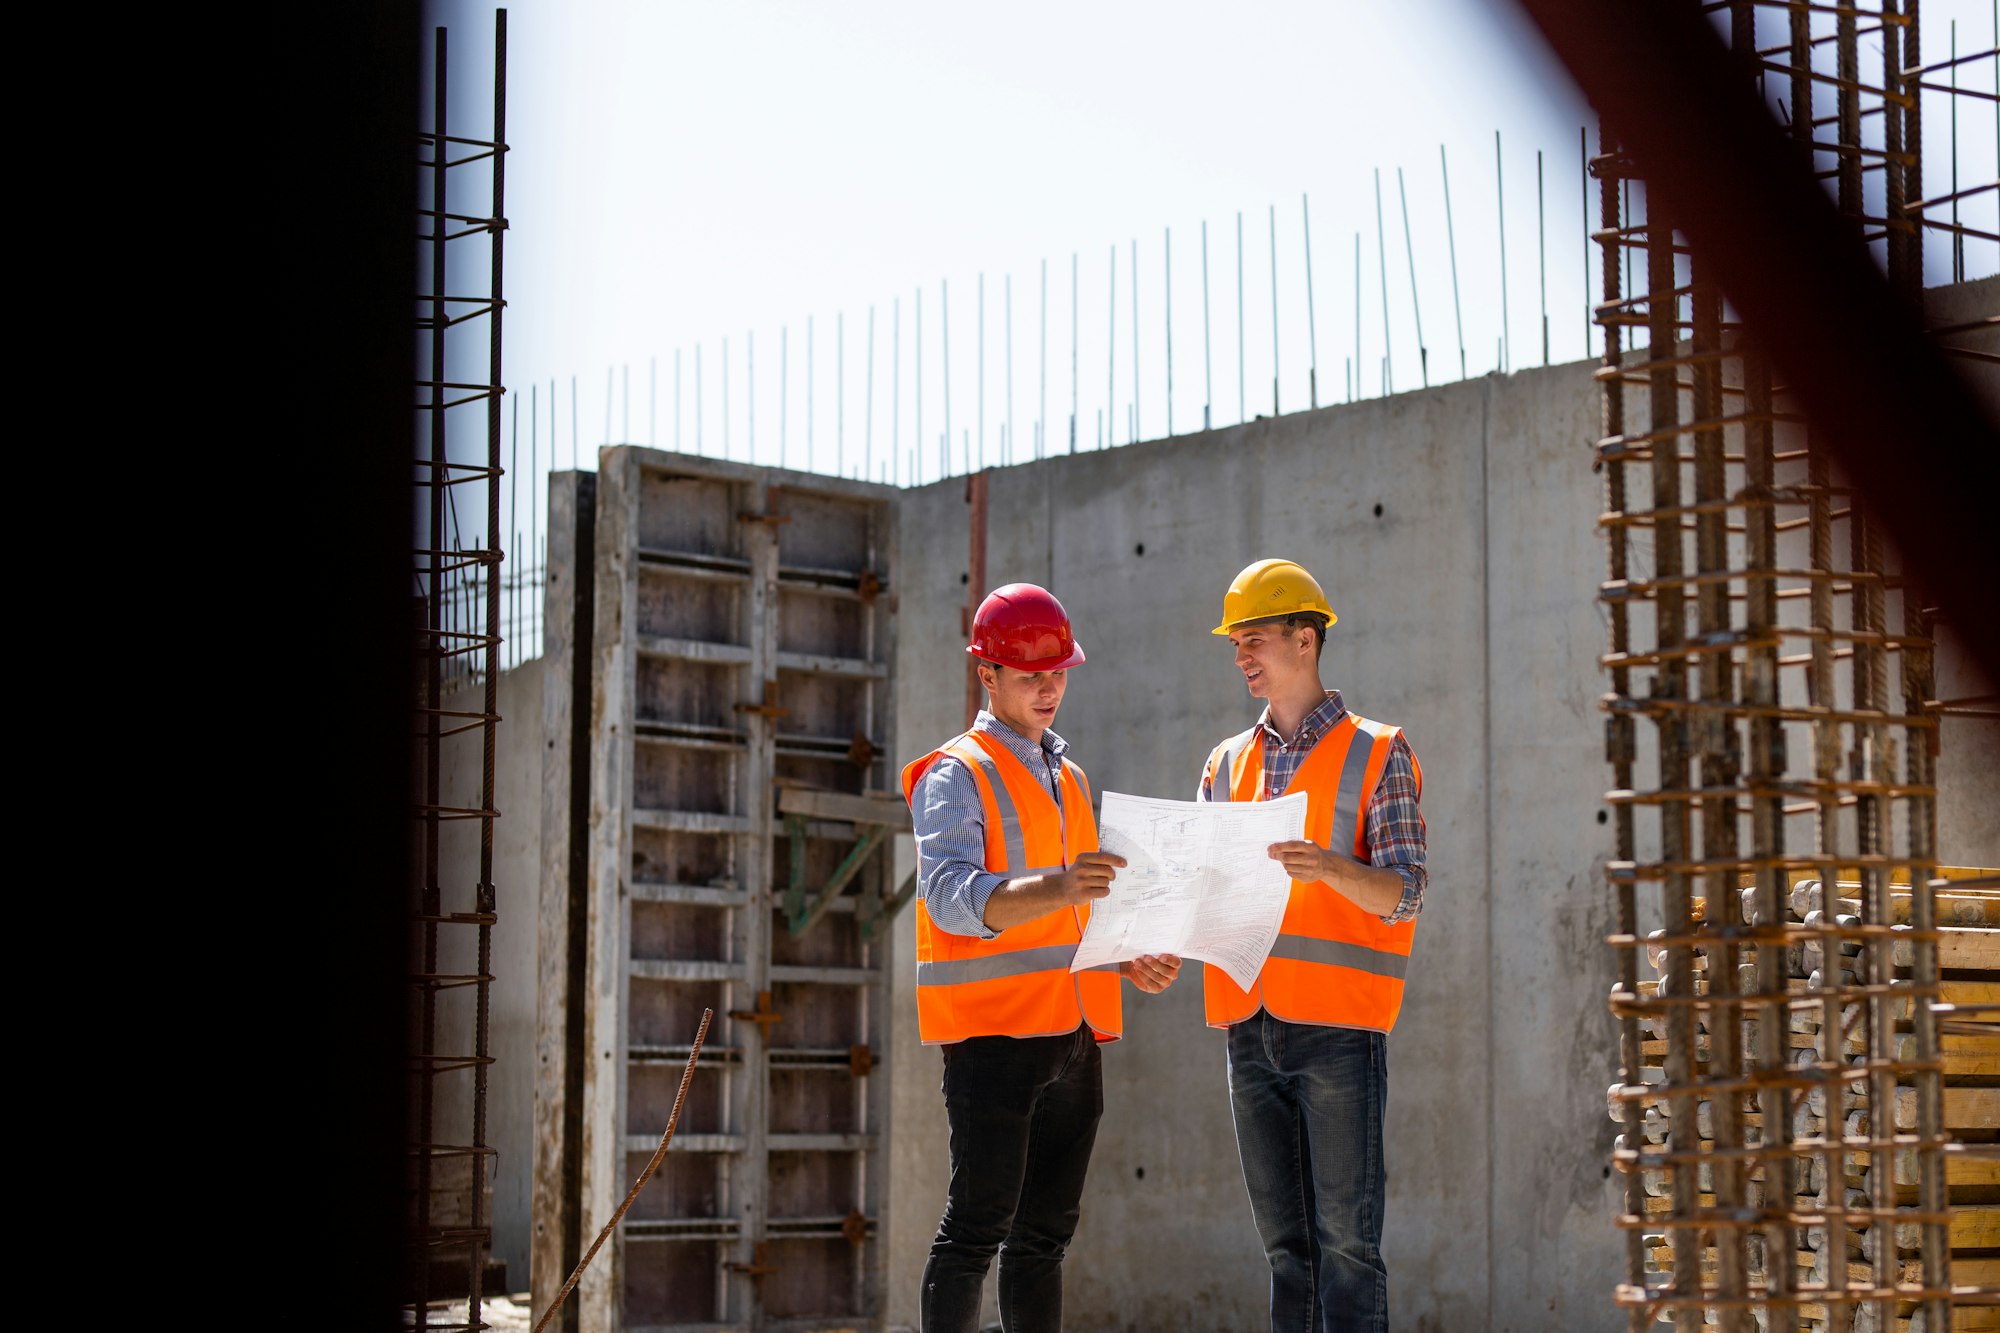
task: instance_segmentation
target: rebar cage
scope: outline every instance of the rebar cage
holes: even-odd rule
[[[418,861],[411,874],[409,982],[416,994],[410,1038],[410,1269],[407,1287],[415,1329],[483,1330],[482,1299],[490,1247],[493,1149],[487,1136],[492,938],[498,900],[493,871],[499,667],[502,644],[501,411],[506,61],[506,11],[496,11],[491,138],[451,134],[447,33],[435,29],[431,68],[432,124],[417,136],[423,184],[418,220],[416,438],[417,545],[412,570],[420,678],[416,683]],[[477,883],[451,884],[444,868],[472,860],[460,839],[477,836]],[[477,195],[480,174],[490,177],[490,207],[466,213],[460,200]],[[464,1319],[432,1308],[435,1296],[465,1300]],[[480,258],[486,259],[485,293],[478,295]],[[458,255],[484,242],[487,253]]]
[[[1635,1331],[1658,1319],[1685,1330],[1950,1328],[1952,1299],[1947,1173],[1953,1115],[1942,1085],[1935,783],[1939,709],[1934,686],[1934,613],[1798,413],[1664,208],[1609,140],[1590,165],[1600,187],[1602,432],[1595,459],[1606,480],[1609,577],[1599,590],[1609,629],[1607,727],[1620,971],[1610,1004],[1619,1021],[1621,1075],[1608,1100],[1621,1132],[1612,1157],[1625,1176],[1625,1279],[1615,1294]],[[1708,7],[1808,158],[1902,294],[1921,300],[1927,228],[1972,235],[1956,219],[1957,191],[1926,201],[1921,188],[1921,99],[1926,88],[1916,0],[1837,6],[1740,1]],[[1861,70],[1862,38],[1881,44],[1880,69]]]

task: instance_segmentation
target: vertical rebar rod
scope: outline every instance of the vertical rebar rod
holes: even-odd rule
[[[1046,446],[1047,388],[1047,260],[1044,256],[1040,262],[1039,369],[1039,402],[1034,449],[1034,459],[1039,460],[1043,457]]]
[[[657,426],[657,355],[649,356],[648,391],[648,447],[658,448]]]
[[[746,432],[747,438],[746,461],[754,463],[756,459],[755,448],[755,406],[756,400],[754,370],[754,330],[746,330]]]
[[[1131,411],[1131,434],[1129,442],[1136,443],[1140,436],[1139,404],[1140,400],[1140,348],[1139,271],[1135,236],[1130,243],[1130,263],[1132,318],[1131,326],[1132,338],[1132,370],[1134,390]]]
[[[1654,673],[1654,697],[1679,702],[1689,698],[1682,519],[1680,515],[1682,476],[1676,429],[1680,419],[1678,376],[1672,361],[1678,326],[1678,299],[1672,225],[1649,194],[1646,221],[1646,305],[1649,333],[1648,359],[1651,499],[1657,516],[1652,523],[1654,567],[1660,587],[1656,599],[1656,640],[1662,663]],[[1663,927],[1669,937],[1686,940],[1693,924],[1693,897],[1686,867],[1693,855],[1687,793],[1690,787],[1692,747],[1684,729],[1670,726],[1659,729],[1659,790],[1674,794],[1660,806],[1660,854],[1664,864]],[[1680,1162],[1670,1172],[1671,1203],[1676,1218],[1692,1217],[1700,1206],[1697,1173],[1688,1165],[1699,1146],[1697,1123],[1695,1009],[1681,1004],[1669,1012],[1665,1063],[1670,1109],[1669,1144]],[[1683,943],[1667,947],[1664,977],[1675,996],[1694,994],[1694,949]],[[1673,1291],[1678,1297],[1700,1294],[1700,1255],[1695,1244],[1674,1246]],[[1699,1333],[1703,1319],[1698,1305],[1680,1305],[1673,1314],[1680,1333]]]
[[[833,475],[837,477],[845,476],[844,449],[844,427],[845,423],[844,400],[844,311],[836,311],[836,414],[835,428],[836,444],[836,460]]]
[[[1587,126],[1580,126],[1579,156],[1583,234],[1583,286],[1585,322],[1584,357],[1588,358],[1591,352],[1591,333],[1593,322],[1590,297],[1590,250],[1588,142]]]
[[[448,153],[447,36],[444,27],[435,28],[432,178],[432,288],[429,428],[431,450],[426,619],[425,815],[423,819],[422,970],[427,976],[437,973],[438,918],[442,911],[440,828],[435,812],[441,804],[441,761],[443,685],[445,642],[442,631],[446,491],[449,478],[443,384],[446,380],[447,278]],[[423,987],[418,1071],[415,1313],[419,1331],[428,1326],[432,1169],[430,1145],[434,1140],[435,1091],[431,1072],[436,1048],[436,993],[433,987]]]
[[[1504,168],[1500,131],[1495,130],[1496,159],[1496,188],[1498,229],[1497,236],[1500,261],[1500,283],[1502,302],[1502,325],[1499,369],[1504,373],[1511,371],[1511,324],[1508,304],[1509,300],[1506,258],[1506,241],[1504,199]]]
[[[1393,345],[1387,288],[1386,266],[1386,244],[1383,223],[1380,172],[1378,167],[1374,171],[1374,188],[1378,227],[1378,264],[1384,321],[1384,394],[1393,394]]]
[[[703,402],[704,380],[702,358],[702,344],[698,342],[695,349],[694,366],[694,406],[696,451],[698,455],[705,453],[704,438],[705,412]],[[574,416],[575,412],[575,387],[573,379],[572,393],[573,415],[572,445],[574,450],[576,437]]]
[[[941,445],[940,476],[947,475],[949,471],[949,454],[948,445],[951,423],[949,325],[948,279],[941,279],[941,366],[943,401],[943,439]]]
[[[1543,178],[1543,152],[1539,148],[1536,153],[1537,169],[1538,263],[1538,273],[1540,292],[1543,365],[1548,366],[1550,357],[1549,338],[1549,323],[1547,309],[1545,201]]]
[[[676,348],[674,356],[674,449],[678,452],[683,451],[682,370],[682,356],[680,348]],[[555,435],[552,422],[552,462],[553,464]],[[552,414],[554,409],[554,395],[552,386]]]
[[[1703,951],[1710,997],[1729,997],[1739,989],[1738,951],[1732,940],[1741,923],[1741,896],[1737,888],[1738,839],[1736,805],[1741,760],[1733,660],[1713,651],[1699,658],[1700,696],[1706,707],[1692,728],[1704,795],[1699,805],[1703,857],[1712,868],[1701,881],[1703,919],[1723,933],[1722,942]],[[1696,592],[1698,626],[1703,641],[1712,643],[1732,632],[1726,503],[1730,500],[1724,446],[1722,386],[1721,292],[1690,263],[1692,334],[1692,417],[1705,425],[1694,432],[1694,457],[1696,569],[1702,580]],[[1715,1150],[1723,1158],[1712,1166],[1706,1192],[1714,1192],[1718,1209],[1741,1210],[1745,1188],[1740,1158],[1733,1155],[1744,1143],[1741,1094],[1728,1090],[1712,1099]],[[1714,1290],[1727,1302],[1748,1296],[1746,1232],[1733,1228],[1716,1233],[1717,1277]],[[1709,1075],[1731,1082],[1741,1077],[1741,1026],[1733,1012],[1717,1008],[1709,1023]],[[1717,1310],[1722,1333],[1745,1333],[1746,1308],[1726,1303]],[[1678,447],[1663,441],[1654,448]]]
[[[1073,251],[1072,258],[1072,407],[1069,423],[1068,453],[1075,454],[1080,414],[1080,285],[1079,254]]]
[[[788,325],[781,325],[780,362],[780,392],[779,397],[780,419],[780,432],[778,464],[781,469],[787,467],[788,415],[789,400],[788,393]]]
[[[730,357],[729,338],[725,335],[722,340],[722,359],[721,374],[723,431],[722,444],[722,455],[726,460],[731,454],[731,428]]]
[[[1272,367],[1273,389],[1273,417],[1280,415],[1279,384],[1279,368],[1280,364],[1276,234],[1275,217],[1275,203],[1269,206],[1269,231],[1271,286],[1271,300],[1273,339],[1273,362]]]
[[[1907,854],[1910,859],[1913,999],[1911,1013],[1917,1099],[1916,1129],[1923,1145],[1917,1153],[1919,1208],[1930,1220],[1921,1226],[1921,1270],[1924,1287],[1936,1292],[1951,1288],[1949,1224],[1943,1220],[1949,1201],[1942,1147],[1944,1137],[1937,1018],[1929,997],[1939,982],[1939,954],[1930,934],[1936,927],[1933,874],[1936,860],[1936,797],[1936,766],[1935,661],[1931,615],[1922,589],[1906,581],[1903,591],[1903,630],[1906,643],[1900,655],[1905,699],[1904,779],[1912,791],[1906,810]],[[1951,1320],[1948,1300],[1935,1296],[1923,1304],[1926,1328],[1946,1328]],[[1994,1286],[1988,1278],[1979,1285]]]
[[[875,340],[876,306],[871,302],[868,313],[866,364],[866,377],[864,421],[864,461],[862,475],[863,479],[868,479],[873,471],[872,445],[874,389],[875,385]]]
[[[1629,1006],[1618,1015],[1621,1078],[1622,1138],[1628,1150],[1637,1151],[1643,1140],[1641,1104],[1629,1095],[1642,1085],[1644,1061],[1638,1019]],[[1622,327],[1608,319],[1603,329],[1602,439],[1622,438],[1626,434],[1625,379],[1622,364]],[[1605,310],[1616,309],[1623,295],[1616,252],[1624,220],[1618,180],[1607,170],[1600,181],[1603,259],[1601,271]],[[1642,1172],[1628,1167],[1624,1179],[1626,1290],[1642,1292],[1646,1284],[1644,1236],[1632,1222],[1644,1216],[1645,1196]],[[1606,721],[1606,748],[1616,790],[1634,790],[1637,722],[1631,713],[1620,709]],[[1612,693],[1619,699],[1632,697],[1630,607],[1625,599],[1613,599],[1608,606]],[[1636,862],[1635,810],[1630,803],[1613,806],[1613,863],[1622,866]],[[1629,938],[1637,935],[1636,878],[1614,873],[1617,932]],[[1625,513],[1629,505],[1627,457],[1621,453],[1606,461],[1607,513]],[[1611,529],[1608,545],[1610,579],[1616,584],[1629,579],[1631,528],[1623,524]],[[1639,997],[1636,950],[1620,950],[1618,993],[1635,1004]],[[1628,1305],[1628,1333],[1642,1333],[1652,1321],[1649,1312],[1637,1304]]]
[[[1839,208],[1843,214],[1855,220],[1857,236],[1866,230],[1860,219],[1863,213],[1862,173],[1859,75],[1858,30],[1855,7],[1849,5],[1837,7],[1836,24],[1838,141],[1842,149],[1836,156]]]
[[[1468,372],[1458,274],[1455,255],[1455,237],[1450,200],[1448,168],[1445,145],[1440,143],[1440,158],[1447,226],[1448,251],[1451,273],[1458,346],[1461,362],[1461,379],[1467,378]],[[1586,246],[1588,243],[1588,203],[1586,190]],[[1587,290],[1586,305],[1588,311]]]
[[[914,388],[913,421],[914,436],[913,455],[918,461],[913,463],[911,485],[921,482],[921,452],[925,438],[922,415],[924,380],[923,372],[922,303],[922,290],[920,285],[914,290],[913,329],[913,358]]]
[[[1309,343],[1309,410],[1317,410],[1317,370],[1316,309],[1313,293],[1310,235],[1309,200],[1307,195],[1302,192],[1302,231],[1306,284]]]
[[[1420,354],[1420,373],[1422,385],[1428,388],[1427,351],[1423,336],[1413,246],[1403,169],[1398,165],[1397,172],[1398,186],[1412,296],[1413,315]]]
[[[1785,729],[1775,716],[1781,699],[1777,637],[1779,606],[1776,512],[1773,504],[1759,503],[1746,506],[1746,631],[1756,646],[1749,652],[1745,699],[1755,711],[1750,726],[1753,849],[1764,863],[1754,872],[1758,925],[1769,927],[1786,920],[1786,875],[1775,863],[1785,855],[1784,797],[1778,787],[1788,763]],[[1796,1162],[1789,1150],[1793,1139],[1794,1097],[1783,1079],[1790,1059],[1788,958],[1785,946],[1771,942],[1757,947],[1756,1063],[1761,1079],[1759,1140],[1765,1147],[1762,1188],[1766,1199],[1789,1200],[1797,1195]],[[1753,348],[1744,355],[1746,496],[1769,495],[1776,484],[1769,363]],[[1787,1260],[1798,1251],[1798,1236],[1787,1208],[1771,1208],[1764,1236],[1766,1289],[1774,1299],[1765,1307],[1767,1333],[1790,1333],[1797,1328],[1797,1308],[1789,1303],[1797,1281],[1795,1265]],[[1754,25],[1746,41],[1754,44]]]
[[[1003,462],[1012,463],[1016,439],[1013,382],[1013,351],[1014,347],[1012,335],[1011,273],[1004,276],[1004,332],[1006,348],[1005,362],[1005,388],[1007,403],[1007,418],[1003,448]]]
[[[503,7],[495,12],[495,30],[491,224],[489,231],[490,291],[487,397],[487,539],[492,545],[486,577],[482,777],[481,794],[479,879],[476,894],[476,955],[473,1120],[471,1155],[473,1170],[468,1287],[468,1326],[481,1328],[485,1261],[489,1243],[483,1185],[489,1166],[486,1150],[491,1022],[492,930],[498,902],[494,874],[499,666],[500,573],[503,567],[498,480],[500,463],[504,289],[507,10]]]
[[[1361,281],[1361,234],[1358,230],[1354,234],[1354,292],[1355,326],[1354,381],[1353,399],[1361,398],[1362,369],[1364,362],[1362,356],[1361,327],[1362,290]]]
[[[900,483],[900,476],[896,476],[896,468],[902,467],[902,296],[897,296],[890,308],[888,347],[888,465],[890,469],[890,479]]]
[[[976,414],[977,420],[976,431],[978,447],[978,465],[982,470],[985,466],[985,430],[986,420],[984,404],[985,328],[984,271],[978,273],[976,304]]]
[[[1245,346],[1245,294],[1244,290],[1242,213],[1239,209],[1236,216],[1237,250],[1237,278],[1239,381],[1239,423],[1247,421],[1247,392]]]
[[[1166,395],[1165,400],[1166,438],[1173,437],[1173,391],[1171,227],[1164,228],[1163,245],[1163,258],[1164,320]]]
[[[1207,227],[1205,218],[1201,226],[1203,318],[1204,350],[1204,398],[1203,427],[1204,431],[1213,429],[1212,409],[1213,405],[1209,271],[1208,263]]]
[[[1115,444],[1115,392],[1116,248],[1114,242],[1109,248],[1109,293],[1107,303],[1108,348],[1107,353],[1107,394],[1100,447]]]
[[[1949,22],[1950,92],[1948,99],[1950,110],[1949,142],[1950,152],[1951,229],[1953,248],[1953,282],[1964,282],[1964,239],[1959,216],[1957,58],[1956,22],[1954,18]],[[1902,220],[1894,208],[1885,211],[1892,227]],[[1884,48],[1893,48],[1894,42],[1885,37]],[[1921,96],[1920,90],[1912,90],[1911,95]],[[1895,118],[1885,115],[1885,120]]]
[[[1821,1249],[1828,1259],[1824,1280],[1829,1296],[1829,1326],[1847,1328],[1848,1238],[1845,1197],[1845,1161],[1839,1138],[1845,1114],[1845,1084],[1836,1074],[1844,1065],[1842,1007],[1831,935],[1822,935],[1819,943],[1821,963],[1819,1065],[1824,1074],[1818,1089],[1825,1147],[1820,1162],[1819,1211],[1827,1217]],[[1829,887],[1823,916],[1830,920],[1839,870],[1837,841],[1839,724],[1828,717],[1813,723],[1812,730],[1818,788],[1814,844],[1821,884]],[[1814,578],[1811,585],[1809,614],[1814,632],[1808,678],[1808,702],[1829,716],[1835,708],[1832,585],[1826,578]],[[1809,566],[1815,572],[1832,570],[1831,473],[1823,450],[1808,450]]]

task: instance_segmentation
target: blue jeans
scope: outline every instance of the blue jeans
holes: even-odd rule
[[[949,1135],[950,1175],[946,1205],[921,1282],[920,1305],[922,1333],[977,1333],[984,1279],[997,1252],[1000,1316],[1005,1333],[1058,1333],[1062,1325],[1062,1263],[1079,1221],[1081,1195],[1103,1105],[1100,1050],[1088,1025],[1068,1034],[1018,1039],[1001,1036],[974,1037],[943,1047],[943,1088]]]
[[[1387,1088],[1385,1035],[1373,1031],[1287,1023],[1261,1011],[1227,1029],[1228,1075],[1238,1147],[1254,1218],[1271,1270],[1270,1310],[1272,1333],[1388,1333],[1388,1283],[1380,1248],[1385,1190],[1383,1123]]]

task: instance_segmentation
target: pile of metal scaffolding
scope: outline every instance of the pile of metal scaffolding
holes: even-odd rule
[[[478,140],[450,133],[446,30],[434,36],[432,129],[419,135],[420,161],[430,187],[418,230],[427,288],[417,296],[419,433],[415,458],[419,533],[413,572],[421,680],[415,681],[419,854],[412,876],[409,980],[416,993],[410,1042],[410,1296],[416,1328],[482,1329],[482,1292],[491,1240],[490,1198],[493,1149],[487,1142],[491,941],[497,912],[493,868],[498,673],[502,616],[500,484],[506,12],[496,12],[492,137]],[[475,213],[453,212],[454,185],[474,163],[485,163],[491,182],[491,208]],[[449,846],[470,823],[478,829],[476,884],[446,884],[442,866],[463,861]],[[478,263],[454,264],[451,257],[483,239],[488,250],[487,293],[478,294]],[[484,407],[483,447],[464,447],[454,423]],[[467,1300],[465,1321],[431,1323],[433,1296]],[[464,682],[483,684],[483,703],[468,708],[466,691],[446,691]],[[482,328],[483,347],[464,334]]]
[[[1676,240],[1673,219],[1611,140],[1590,165],[1601,194],[1603,435],[1595,449],[1607,482],[1608,754],[1615,776],[1618,987],[1622,1075],[1610,1098],[1623,1130],[1613,1158],[1625,1175],[1626,1278],[1616,1295],[1635,1331],[1658,1319],[1682,1328],[1949,1328],[1948,1141],[1939,1059],[1935,777],[1938,732],[1932,612],[1797,412],[1746,330],[1732,320],[1704,259]],[[1742,70],[1786,110],[1798,149],[1833,179],[1840,209],[1912,304],[1922,298],[1924,233],[1958,194],[1924,199],[1919,111],[1925,81],[1915,0],[1841,6],[1743,2],[1721,5]],[[1861,70],[1862,38],[1880,41],[1880,69]]]

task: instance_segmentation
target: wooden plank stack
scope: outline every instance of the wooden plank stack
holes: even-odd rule
[[[1952,1283],[1960,1295],[1953,1307],[1954,1330],[2000,1330],[2000,1305],[1984,1303],[1974,1289],[2000,1287],[2000,1024],[2000,1013],[1941,1013],[1940,1034]],[[1993,871],[1946,869],[1943,876],[1976,884],[1939,888],[1936,896],[1942,1005],[2000,1005],[2000,886],[1990,882]],[[1792,1139],[1870,1137],[1871,1111],[1867,1082],[1849,1082],[1831,1114],[1821,1088],[1795,1098]],[[1830,910],[1836,927],[1859,925],[1861,886],[1843,877],[1832,896],[1818,879],[1800,877],[1790,891],[1786,919],[1795,926],[1821,925]],[[1825,1225],[1799,1225],[1793,1262],[1798,1287],[1823,1286],[1831,1275]],[[1675,1237],[1701,1237],[1703,1279],[1713,1281],[1718,1260],[1706,1234],[1665,1228],[1646,1234],[1647,1272],[1662,1279],[1673,1272]],[[1826,1198],[1827,1153],[1802,1152],[1794,1158],[1795,1214],[1818,1215]],[[1826,966],[1821,940],[1807,938],[1786,948],[1791,992],[1799,996],[1821,988]],[[1845,1258],[1849,1287],[1871,1288],[1878,1235],[1865,1218],[1853,1218]],[[1819,1060],[1822,1009],[1791,1008],[1786,1019],[1793,1062],[1807,1066]],[[1640,1022],[1645,1083],[1666,1084],[1667,1019],[1657,1010]],[[1849,1208],[1869,1208],[1876,1163],[1868,1150],[1842,1153],[1843,1194]],[[1892,1230],[1900,1284],[1921,1285],[1921,1227],[1899,1222]],[[1640,1144],[1623,1145],[1646,1153],[1666,1149],[1673,1111],[1665,1096],[1645,1101]],[[1891,1163],[1898,1207],[1915,1211],[1919,1197],[1915,1152],[1899,1150]],[[1868,1027],[1863,1005],[1848,1004],[1843,1019],[1842,1055],[1851,1062],[1867,1058]],[[1672,1211],[1670,1172],[1645,1170],[1646,1217],[1667,1217]],[[1835,945],[1841,985],[1866,980],[1861,943],[1843,939]],[[1799,1326],[1817,1333],[1834,1327],[1828,1304],[1800,1291]],[[1909,997],[1897,1003],[1894,1059],[1915,1060]],[[1696,1010],[1696,1076],[1706,1076],[1715,1012]],[[1904,1079],[1895,1105],[1895,1133],[1911,1133],[1916,1127],[1916,1089]],[[1706,1098],[1695,1103],[1701,1150],[1716,1146],[1717,1106]],[[1752,1290],[1762,1289],[1768,1261],[1763,1233],[1751,1233],[1748,1246]],[[1764,1130],[1753,1095],[1743,1101],[1744,1142],[1754,1147]],[[1873,1306],[1856,1305],[1849,1327],[1856,1333],[1885,1333]],[[1904,1300],[1893,1323],[1898,1333],[1924,1328],[1916,1302]],[[1701,1208],[1715,1207],[1714,1173],[1705,1161],[1698,1170]],[[1894,944],[1896,978],[1908,979],[1914,945],[1903,939]],[[1755,1208],[1766,1202],[1764,1172],[1751,1171],[1746,1202]],[[1909,924],[1909,889],[1892,889],[1893,922]],[[1752,950],[1744,949],[1738,991],[1757,990]],[[1743,1010],[1741,1050],[1755,1053],[1755,1008]],[[1695,990],[1707,994],[1709,957],[1695,951]],[[1742,890],[1742,917],[1756,925],[1755,892]],[[1659,997],[1663,980],[1640,982],[1641,1002]],[[1758,1329],[1772,1326],[1762,1306],[1753,1310]],[[1656,971],[1665,962],[1660,950],[1648,950]],[[1623,1114],[1615,1094],[1609,1107],[1614,1122]]]

